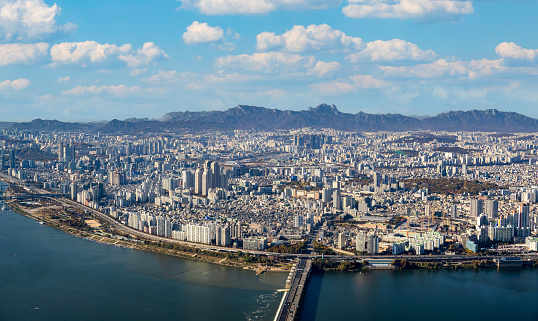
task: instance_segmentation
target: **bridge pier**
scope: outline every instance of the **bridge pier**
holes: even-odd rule
[[[299,261],[290,272],[286,285],[289,290],[284,294],[278,310],[275,317],[274,321],[292,321],[296,319],[302,302],[302,297],[305,291],[312,267],[312,259],[299,258]]]

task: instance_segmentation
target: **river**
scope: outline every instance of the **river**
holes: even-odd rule
[[[276,290],[284,287],[287,273],[267,273],[259,277],[252,271],[161,255],[96,243],[78,238],[47,226],[37,224],[34,220],[10,211],[0,212],[0,320],[172,320],[272,320],[283,295]]]

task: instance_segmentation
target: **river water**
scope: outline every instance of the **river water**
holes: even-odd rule
[[[0,212],[0,320],[224,320],[272,320],[282,297],[276,290],[284,286],[287,273],[267,273],[259,278],[253,271],[216,265],[100,244],[77,238],[10,211]],[[439,271],[375,271],[367,273],[335,273],[313,274],[308,285],[299,321],[372,320],[538,320],[538,269],[507,269],[499,271],[490,270]]]
[[[209,320],[272,320],[283,295],[276,290],[284,287],[287,273],[267,273],[258,277],[251,271],[111,246],[97,243],[78,238],[47,226],[37,224],[34,220],[10,211],[0,212],[0,320]]]

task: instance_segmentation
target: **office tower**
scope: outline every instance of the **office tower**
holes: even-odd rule
[[[378,174],[376,173],[374,173],[373,178],[373,184],[375,187],[379,187],[381,184],[381,180]]]
[[[162,188],[168,191],[174,191],[177,185],[177,183],[176,179],[172,178],[166,178],[168,179],[163,179],[162,184]]]
[[[450,217],[455,218],[457,217],[457,206],[455,205],[451,205],[450,210]]]
[[[497,218],[498,216],[498,201],[496,200],[486,200],[485,203],[485,209],[484,211],[487,217],[490,218]]]
[[[12,168],[16,168],[15,151],[16,150],[10,150],[9,157],[9,167]]]
[[[220,178],[221,174],[220,171],[220,167],[217,162],[213,162],[210,164],[211,174],[212,172],[211,181],[211,188],[214,188],[221,187],[220,182]]]
[[[339,233],[338,238],[338,249],[343,250],[345,247],[345,237],[344,233]]]
[[[341,190],[337,189],[333,192],[333,207],[337,209],[341,209],[341,202],[340,191]]]
[[[294,227],[297,228],[302,227],[304,224],[304,219],[302,215],[296,215],[292,218],[294,218]]]
[[[366,250],[366,235],[362,232],[358,232],[356,236],[356,250],[359,252],[365,252]]]
[[[160,236],[164,236],[165,234],[165,220],[163,217],[159,216],[156,221],[157,221],[157,235]]]
[[[188,189],[194,187],[194,176],[192,172],[188,170],[184,170],[182,174],[183,186],[184,189]]]
[[[294,135],[294,146],[300,146],[300,147],[304,146],[304,137],[301,135]]]
[[[331,189],[329,188],[323,188],[321,194],[323,204],[324,203],[329,203],[331,200]]]
[[[109,171],[108,176],[109,184],[118,186],[121,185],[125,184],[126,178],[125,179],[125,174],[117,171]]]
[[[197,168],[196,172],[195,173],[195,194],[202,194],[202,180],[203,172],[201,168]]]
[[[482,213],[483,209],[483,201],[480,199],[472,199],[470,203],[470,216],[473,217],[477,217]]]
[[[433,213],[431,213],[430,205],[425,205],[425,216],[429,216]]]
[[[231,232],[229,227],[226,227],[222,229],[221,236],[221,246],[226,246],[226,247],[231,245]]]
[[[215,245],[220,246],[222,246],[222,228],[223,227],[217,226],[215,232],[216,232],[215,239]]]
[[[373,255],[379,254],[378,253],[378,237],[373,234],[369,234],[367,237],[367,250],[368,254]]]
[[[75,148],[73,144],[71,142],[68,146],[62,142],[60,142],[58,149],[58,161],[61,162],[69,162],[75,160]]]
[[[514,220],[514,224],[516,228],[528,228],[529,226],[529,206],[525,205],[520,205],[517,212]]]
[[[63,161],[63,152],[64,148],[63,150],[64,145],[63,142],[60,142],[58,148],[58,161],[61,162]]]
[[[167,217],[164,221],[164,236],[168,238],[170,238],[172,233],[172,226],[170,218]]]
[[[201,194],[205,196],[208,195],[208,192],[211,187],[212,179],[212,174],[211,169],[207,168],[206,167],[203,173],[202,172],[202,177],[201,181],[202,185],[201,190],[202,188]]]

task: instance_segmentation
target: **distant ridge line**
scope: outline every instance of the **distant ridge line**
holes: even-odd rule
[[[188,130],[198,131],[217,130],[288,130],[306,127],[319,128],[330,128],[338,130],[357,132],[399,131],[418,131],[422,130],[447,131],[508,132],[538,132],[538,120],[515,112],[505,112],[494,109],[462,111],[447,111],[434,116],[415,117],[398,114],[371,114],[363,112],[351,113],[343,113],[334,105],[322,104],[317,106],[298,111],[273,109],[255,106],[242,105],[222,111],[178,112],[170,112],[157,119],[144,118],[140,119],[132,118],[124,120],[115,119],[105,123],[101,122],[86,123],[36,119],[30,122],[12,123],[10,128],[14,129],[45,132],[64,131],[98,131],[109,134],[123,134],[167,132],[173,133]]]

